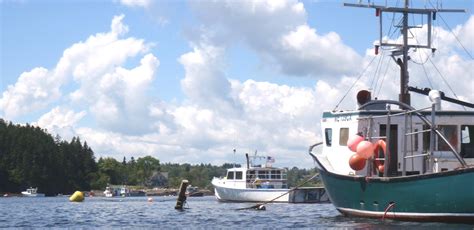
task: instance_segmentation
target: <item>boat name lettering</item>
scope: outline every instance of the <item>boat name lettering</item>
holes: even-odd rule
[[[352,120],[352,116],[350,115],[345,115],[341,116],[336,116],[335,118],[335,122],[351,121]]]

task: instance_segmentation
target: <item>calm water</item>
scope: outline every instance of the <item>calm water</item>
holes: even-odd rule
[[[98,197],[88,198],[82,203],[72,203],[65,197],[27,198],[16,197],[0,198],[0,227],[14,228],[23,227],[46,228],[54,227],[63,228],[109,228],[113,227],[140,228],[231,228],[239,229],[246,228],[339,228],[380,229],[420,228],[433,229],[474,229],[474,226],[432,223],[419,223],[392,221],[386,221],[356,218],[348,218],[340,215],[331,204],[269,204],[266,211],[242,210],[238,211],[235,209],[253,206],[248,203],[219,203],[212,197],[194,197],[188,198],[187,207],[184,211],[178,211],[174,209],[175,197],[153,197],[154,202],[147,202],[147,197],[121,198],[102,198]]]

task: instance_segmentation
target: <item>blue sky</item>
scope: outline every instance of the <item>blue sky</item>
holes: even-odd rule
[[[342,7],[342,1],[150,1],[146,0],[100,1],[19,1],[1,0],[0,67],[0,117],[15,123],[29,123],[38,125],[68,140],[74,136],[79,136],[91,145],[97,156],[123,157],[152,155],[165,162],[212,163],[217,164],[233,161],[232,148],[241,154],[257,150],[263,154],[273,155],[280,166],[312,167],[312,162],[305,152],[309,145],[320,140],[319,119],[323,109],[332,109],[373,56],[373,44],[378,38],[378,21],[373,10]],[[456,36],[439,20],[435,21],[434,44],[440,46],[433,60],[444,75],[456,79],[450,82],[461,99],[473,101],[473,59],[459,46],[458,39],[472,56],[474,47],[474,21],[472,13],[474,2],[465,0],[443,1],[412,1],[416,7],[433,6],[468,9],[468,14],[441,14]],[[377,65],[372,65],[355,89],[371,88],[383,98],[397,95],[397,67],[381,54],[377,59],[390,72],[385,76],[377,76]],[[449,87],[441,81],[433,66],[426,65],[428,76],[414,63],[411,82],[414,86],[439,88],[449,94]],[[429,55],[421,51],[411,53],[414,60],[426,61]],[[348,99],[342,104],[349,109],[354,109],[354,100]],[[426,100],[415,97],[414,105],[423,105]],[[422,35],[426,32],[421,29],[412,33]],[[417,16],[414,21],[420,24],[425,24]],[[374,1],[383,5],[386,1]],[[391,15],[385,15],[388,23]],[[461,81],[467,84],[454,84]]]

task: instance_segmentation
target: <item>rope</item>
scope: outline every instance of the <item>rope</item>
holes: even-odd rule
[[[381,90],[386,76],[388,71],[389,65],[388,63],[387,63],[385,71],[383,76],[378,90],[376,94],[375,95],[377,98],[379,95]]]
[[[459,98],[455,92],[447,81],[442,74],[435,64],[431,59],[432,58],[427,59],[430,61],[433,66],[440,76],[443,81],[447,86],[453,94],[455,97],[455,98],[459,100]],[[464,105],[463,107],[466,112],[466,109]]]
[[[335,111],[345,98],[355,85],[360,79],[368,68],[370,66],[377,56],[375,54],[374,56],[370,62],[365,68],[354,82],[346,93],[341,99],[338,103],[333,110],[334,111]]]
[[[320,174],[317,173],[316,174],[312,176],[312,177],[301,183],[295,187],[284,193],[276,197],[269,201],[266,201],[261,203],[257,203],[257,204],[250,207],[241,208],[235,209],[237,210],[241,210],[256,209],[263,205],[270,203],[271,203],[281,197],[297,189],[307,183],[313,179]]]
[[[441,18],[443,22],[448,28],[455,38],[456,40],[460,45],[469,57],[473,60],[474,60],[474,58],[471,54],[465,47],[461,42],[459,39],[448,24],[447,23],[439,12],[437,13],[440,18]],[[430,0],[430,4],[434,7],[432,3],[431,2]]]
[[[384,215],[382,216],[382,220],[384,220],[386,216],[387,212],[395,206],[395,202],[393,202],[389,203],[389,204],[386,208],[384,212]]]

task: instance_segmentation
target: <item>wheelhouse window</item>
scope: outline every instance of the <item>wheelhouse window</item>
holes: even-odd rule
[[[235,179],[240,180],[242,179],[242,175],[243,175],[241,171],[237,171],[236,173],[235,171]]]
[[[229,171],[227,175],[227,179],[234,179],[234,172],[233,171]]]
[[[437,128],[455,149],[456,149],[458,145],[458,137],[457,126],[453,125],[441,125]],[[451,150],[449,146],[445,141],[438,137],[438,150],[441,151],[449,151]]]
[[[439,130],[441,134],[445,137],[454,148],[457,149],[459,141],[458,140],[458,127],[455,125],[439,125],[437,129]],[[448,144],[442,139],[441,139],[437,134],[435,139],[437,143],[435,150],[440,151],[451,151]],[[423,149],[426,153],[427,152],[429,151],[430,141],[430,132],[425,132],[423,135]],[[423,127],[424,130],[429,129],[428,125]]]
[[[347,146],[348,137],[349,135],[349,128],[341,128],[340,130],[339,141],[339,145],[342,146]]]
[[[326,146],[330,147],[331,145],[332,147],[332,129],[330,128],[326,128],[325,131],[325,138]]]
[[[461,128],[461,149],[460,153],[463,158],[474,158],[474,125],[462,125]]]

